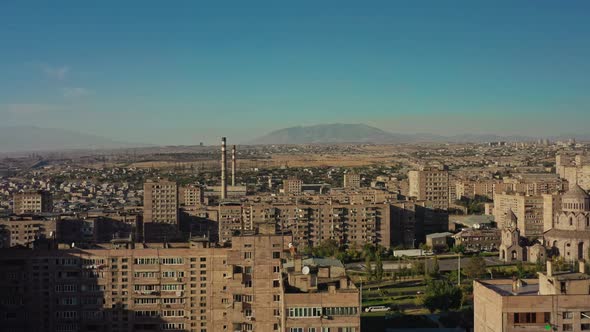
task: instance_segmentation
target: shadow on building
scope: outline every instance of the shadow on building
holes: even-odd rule
[[[0,330],[19,332],[31,331],[62,332],[88,331],[188,331],[192,328],[186,325],[187,305],[165,305],[157,291],[139,293],[125,282],[133,278],[132,262],[124,262],[125,258],[119,258],[118,262],[106,262],[107,258],[100,258],[94,255],[86,254],[84,249],[57,250],[49,241],[39,241],[34,249],[22,248],[3,249],[0,254]],[[129,307],[141,307],[136,301],[148,303],[145,310],[130,310]],[[117,264],[117,270],[113,268]]]

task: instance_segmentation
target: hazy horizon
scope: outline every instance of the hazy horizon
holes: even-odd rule
[[[175,3],[175,7],[144,1],[85,3],[65,1],[59,7],[54,3],[6,3],[0,12],[2,48],[0,63],[0,118],[3,126],[36,126],[46,128],[61,128],[126,142],[168,145],[214,143],[221,134],[241,143],[281,128],[330,123],[362,123],[395,133],[429,133],[439,135],[488,134],[542,137],[588,133],[590,97],[586,92],[590,82],[589,3],[578,1],[559,3],[548,1],[499,1],[492,3],[457,1],[452,4],[432,0],[416,2],[382,1],[363,3],[336,1],[318,3],[309,1],[288,4],[265,1],[235,3],[231,8],[191,2]]]

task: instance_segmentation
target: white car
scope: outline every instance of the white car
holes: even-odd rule
[[[377,312],[390,311],[391,309],[390,307],[386,306],[372,306],[365,308],[365,312]]]

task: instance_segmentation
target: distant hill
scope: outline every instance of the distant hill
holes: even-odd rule
[[[256,139],[247,143],[252,144],[300,144],[323,143],[415,143],[423,142],[444,143],[479,143],[499,141],[505,141],[509,142],[520,141],[535,141],[537,138],[525,136],[509,135],[505,136],[492,134],[462,134],[451,136],[445,136],[425,133],[405,134],[393,133],[363,124],[321,124],[323,125],[303,126],[286,128],[277,130]],[[582,140],[582,135],[577,137]]]
[[[103,149],[120,148],[140,146],[147,146],[140,144],[134,144],[112,140],[108,138],[61,129],[43,128],[28,126],[20,126],[18,127],[0,127],[0,152],[14,152],[66,150],[83,149]]]
[[[258,138],[249,143],[254,144],[299,144],[322,143],[399,143],[408,139],[403,135],[399,135],[387,132],[377,128],[362,124],[322,124],[324,125],[302,126],[280,129]]]

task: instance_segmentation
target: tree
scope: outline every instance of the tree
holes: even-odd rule
[[[460,288],[445,281],[441,280],[433,280],[428,283],[426,288],[425,293],[421,299],[421,304],[425,307],[433,314],[436,310],[443,311],[447,311],[450,309],[455,309],[460,307],[462,298],[462,292]]]
[[[466,249],[464,245],[460,244],[455,246],[451,249],[452,252],[458,254],[464,254]]]
[[[466,276],[471,279],[479,278],[483,277],[486,273],[486,264],[484,259],[480,256],[475,256],[470,259],[470,260],[466,265],[464,269],[463,269]]]
[[[432,269],[430,272],[430,276],[434,278],[438,277],[440,268],[439,266],[438,257],[435,256],[433,264]]]
[[[419,260],[415,260],[413,264],[412,263],[413,270],[412,272],[416,275],[420,275],[424,274],[425,270],[425,266],[424,261]]]
[[[373,275],[373,272],[371,264],[371,257],[369,256],[365,256],[365,269],[367,273],[367,277],[370,279],[372,279]]]
[[[375,280],[380,281],[383,279],[384,270],[383,269],[383,263],[380,255],[377,255],[376,258],[376,265],[374,273],[375,279]]]
[[[362,249],[362,256],[366,258],[367,257],[371,258],[369,259],[374,259],[375,257],[375,252],[376,248],[371,244],[368,243],[364,245]]]
[[[527,274],[527,273],[522,262],[520,261],[518,261],[516,265],[516,276],[519,278],[525,278]]]
[[[337,255],[340,250],[338,242],[334,240],[331,239],[323,241],[319,246],[312,248],[312,252],[314,256],[325,257],[333,257]]]

